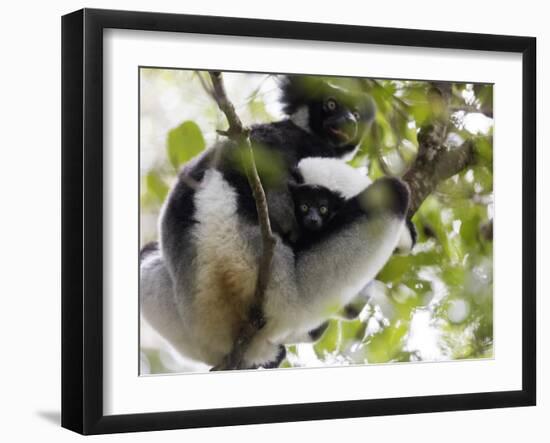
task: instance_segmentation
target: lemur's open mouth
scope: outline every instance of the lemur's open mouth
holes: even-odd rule
[[[349,134],[344,131],[341,130],[334,127],[329,127],[329,129],[330,133],[334,135],[337,138],[343,141],[343,142],[347,142],[352,139],[351,138]]]
[[[342,145],[351,144],[355,138],[357,134],[357,127],[354,121],[341,117],[330,121],[325,122],[324,127],[327,134],[335,145]]]
[[[326,129],[329,137],[335,146],[342,146],[351,144],[355,144],[354,139],[356,135],[356,131],[352,128],[333,126],[328,126]]]

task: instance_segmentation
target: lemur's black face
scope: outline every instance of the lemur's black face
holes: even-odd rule
[[[302,185],[294,185],[291,189],[295,207],[295,216],[301,228],[309,231],[318,232],[324,229],[331,221],[343,203],[344,199],[326,188],[320,186]]]
[[[287,76],[283,85],[283,100],[286,112],[303,126],[336,148],[342,150],[343,155],[358,144],[374,117],[375,107],[373,100],[361,89],[358,79],[347,79],[301,76]]]
[[[326,140],[336,147],[341,147],[349,145],[357,145],[360,141],[364,133],[367,122],[363,117],[364,114],[360,108],[357,100],[353,100],[340,94],[329,94],[324,97],[314,100],[309,103],[309,123],[312,131]]]

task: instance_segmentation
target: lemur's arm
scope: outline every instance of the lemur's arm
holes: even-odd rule
[[[299,227],[295,216],[293,200],[286,185],[276,189],[270,189],[266,191],[266,197],[269,210],[269,216],[273,232],[279,234],[283,240],[291,244],[296,242],[299,237]]]

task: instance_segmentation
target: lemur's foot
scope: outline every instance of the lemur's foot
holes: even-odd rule
[[[359,206],[366,212],[375,215],[378,213],[390,212],[400,217],[405,217],[408,210],[410,199],[410,193],[408,185],[400,179],[393,177],[384,177],[376,181],[362,192],[358,196]]]
[[[279,351],[275,360],[267,363],[266,364],[258,365],[265,369],[269,369],[278,368],[282,362],[286,357],[286,349],[284,345],[280,345],[279,347]]]

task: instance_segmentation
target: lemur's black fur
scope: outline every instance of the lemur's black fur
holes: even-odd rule
[[[148,256],[153,253],[158,251],[159,250],[159,246],[158,241],[153,241],[144,245],[141,249],[139,255],[139,259],[140,263]]]

